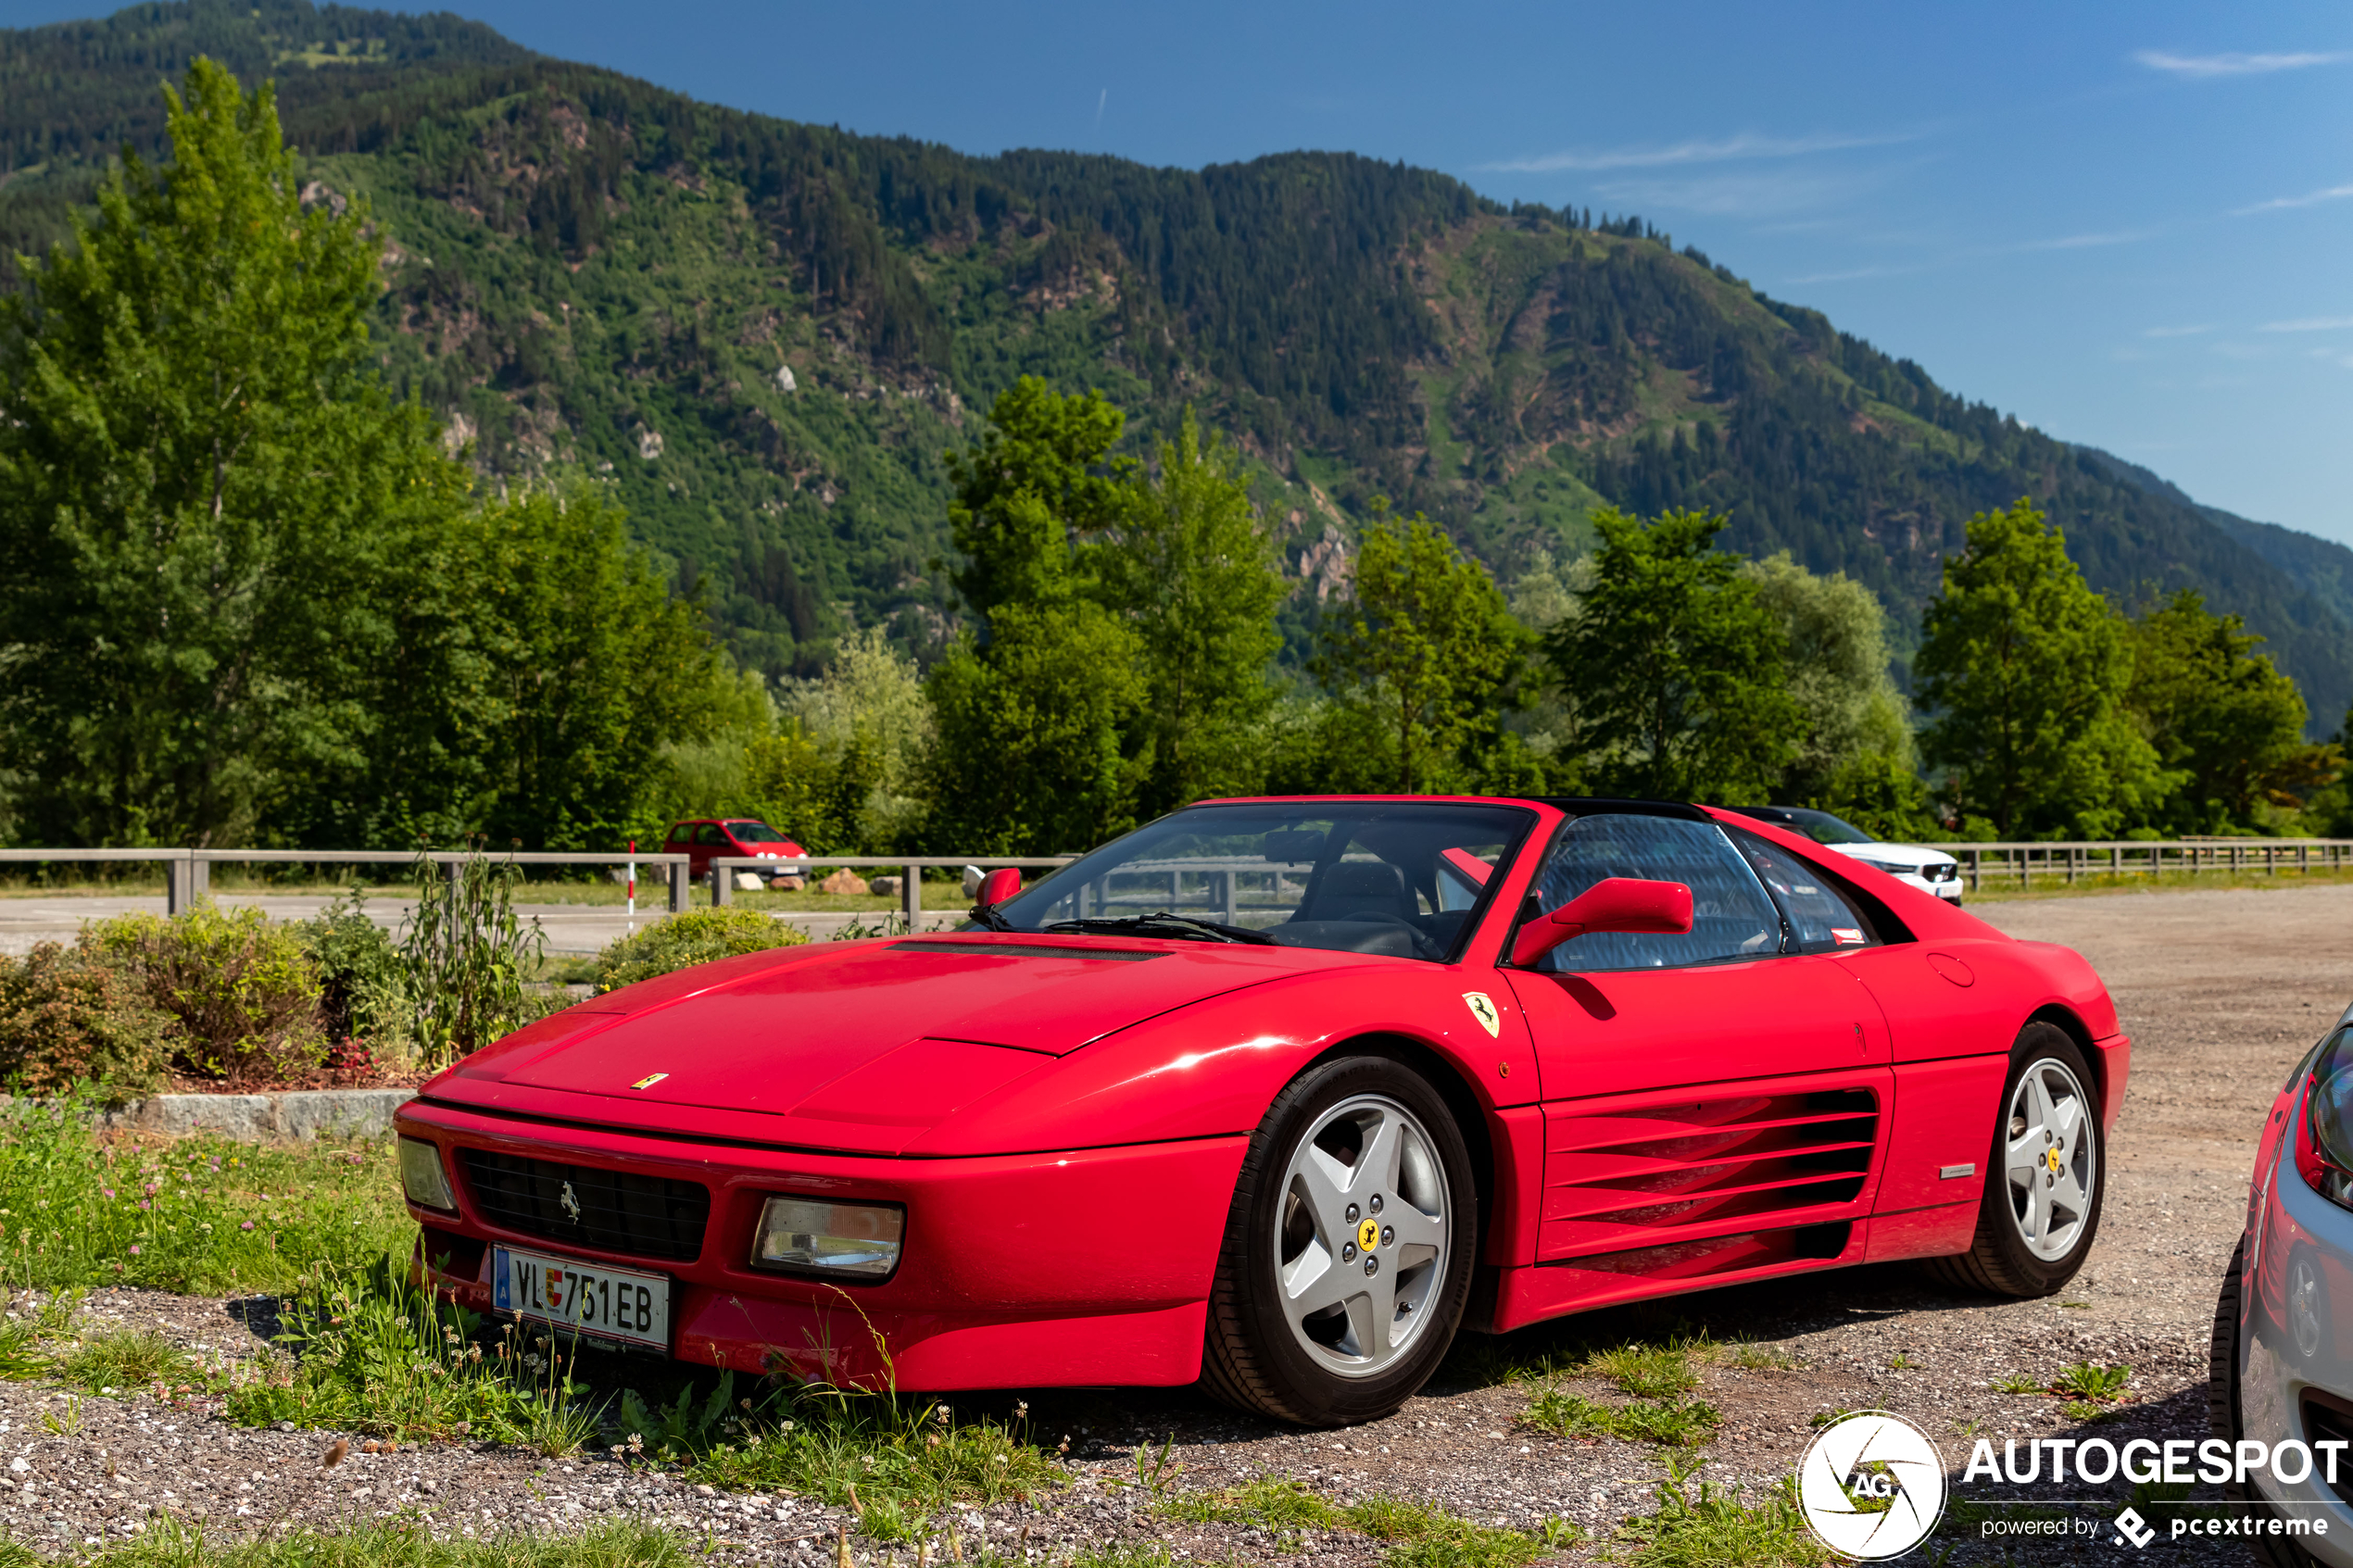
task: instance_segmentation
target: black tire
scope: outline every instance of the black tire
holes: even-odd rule
[[[2108,1168],[2095,1077],[2078,1045],[2062,1030],[2045,1022],[2027,1024],[2014,1044],[1984,1166],[1984,1191],[1971,1250],[1959,1256],[1930,1260],[1925,1266],[1931,1276],[1950,1286],[2021,1298],[2048,1296],[2057,1291],[2078,1273],[2095,1240],[2103,1204]],[[2090,1141],[2092,1188],[2079,1234],[2062,1256],[2045,1259],[2030,1250],[2015,1217],[2005,1157],[2012,1101],[2026,1073],[2046,1062],[2056,1062],[2072,1075],[2084,1098],[2083,1135]]]
[[[1338,1427],[1390,1414],[1425,1384],[1445,1358],[1467,1301],[1479,1243],[1477,1186],[1467,1148],[1451,1108],[1422,1075],[1397,1057],[1370,1050],[1317,1063],[1277,1095],[1252,1138],[1239,1173],[1221,1248],[1206,1325],[1202,1384],[1214,1398],[1240,1409],[1302,1426]],[[1327,1113],[1366,1097],[1379,1097],[1404,1109],[1417,1123],[1443,1181],[1446,1247],[1421,1298],[1420,1316],[1390,1362],[1355,1376],[1336,1373],[1309,1353],[1284,1312],[1277,1276],[1278,1228],[1295,1210],[1285,1179],[1293,1156]]]
[[[2213,1436],[2233,1445],[2244,1436],[2238,1348],[2244,1311],[2243,1278],[2245,1242],[2243,1237],[2233,1254],[2221,1288],[2210,1334],[2208,1405],[2210,1428]],[[2259,1535],[2250,1537],[2249,1549],[2261,1568],[2316,1568],[2315,1560],[2286,1537]],[[2225,1481],[2221,1488],[2226,1500],[2268,1512],[2275,1508],[2252,1488],[2233,1479]]]

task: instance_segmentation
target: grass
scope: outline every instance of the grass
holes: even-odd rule
[[[1690,1397],[1699,1385],[1699,1364],[1724,1355],[1736,1359],[1748,1345],[1727,1350],[1704,1336],[1677,1333],[1656,1341],[1636,1340],[1565,1354],[1549,1355],[1505,1368],[1502,1380],[1530,1383],[1535,1387],[1520,1423],[1565,1437],[1611,1437],[1670,1448],[1687,1448],[1710,1441],[1722,1418],[1714,1406]],[[1628,1398],[1623,1404],[1594,1400],[1565,1385],[1577,1379],[1605,1381]],[[1780,1364],[1787,1360],[1758,1353],[1755,1360]]]
[[[691,1480],[738,1489],[785,1489],[859,1511],[862,1533],[884,1541],[915,1540],[922,1521],[953,1503],[982,1505],[1040,1494],[1060,1486],[1065,1474],[1058,1457],[1027,1437],[1026,1404],[1017,1405],[1012,1422],[956,1420],[952,1407],[899,1398],[812,1389],[778,1391],[733,1403],[735,1424],[694,1457],[686,1474]],[[707,1412],[731,1399],[734,1385],[723,1374]]]
[[[1549,1520],[1541,1534],[1481,1525],[1430,1504],[1382,1496],[1339,1506],[1294,1480],[1264,1476],[1243,1486],[1213,1493],[1169,1493],[1153,1506],[1162,1517],[1184,1524],[1227,1523],[1259,1526],[1274,1534],[1278,1553],[1298,1552],[1307,1531],[1347,1530],[1382,1543],[1384,1568],[1515,1568],[1578,1541],[1579,1531],[1567,1520]]]
[[[1771,1493],[1756,1507],[1743,1503],[1735,1491],[1703,1481],[1694,1488],[1689,1485],[1698,1464],[1680,1465],[1669,1460],[1669,1474],[1656,1487],[1657,1510],[1621,1524],[1617,1533],[1615,1560],[1640,1568],[1815,1568],[1835,1561],[1808,1530],[1786,1486]]]
[[[115,1326],[91,1335],[55,1360],[50,1369],[63,1381],[100,1395],[125,1393],[151,1385],[179,1386],[205,1376],[194,1361],[158,1331]]]
[[[211,1541],[199,1530],[168,1519],[129,1541],[75,1555],[82,1568],[685,1568],[710,1562],[702,1547],[667,1531],[630,1522],[606,1522],[563,1536],[512,1536],[493,1539],[437,1539],[418,1524],[402,1522],[365,1525],[333,1534],[301,1529],[271,1537]],[[0,1568],[47,1568],[49,1561],[12,1539],[0,1546]]]
[[[2122,892],[2170,892],[2203,889],[2281,888],[2309,884],[2340,884],[2353,881],[2353,868],[2335,870],[2318,868],[2303,872],[2284,865],[2277,875],[2261,871],[2145,873],[2117,875],[2107,873],[2082,874],[2070,885],[2060,872],[2037,873],[2030,886],[2020,887],[2014,877],[2005,882],[1989,866],[1983,887],[1965,892],[1966,904],[2102,895]]]
[[[108,1132],[94,1124],[87,1104],[16,1099],[0,1106],[0,1281],[11,1287],[54,1289],[120,1284],[195,1294],[289,1289],[319,1267],[348,1267],[392,1248],[406,1250],[415,1231],[399,1193],[389,1138],[260,1147],[216,1137],[176,1139]]]

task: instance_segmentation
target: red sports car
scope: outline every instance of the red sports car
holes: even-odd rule
[[[1226,1399],[1292,1423],[1347,1424],[1392,1411],[1431,1374],[1459,1327],[1495,1332],[1604,1304],[1856,1263],[1929,1258],[1956,1284],[2021,1296],[2056,1291],[2091,1247],[2130,1050],[2100,980],[2072,950],[2019,940],[1807,839],[1724,810],[1588,798],[1305,797],[1208,802],[1164,817],[1006,898],[1000,874],[961,931],[766,951],[657,978],[539,1021],[435,1078],[400,1113],[402,1167],[431,1280],[471,1304],[569,1325],[593,1339],[729,1367],[918,1389],[1202,1382]]]

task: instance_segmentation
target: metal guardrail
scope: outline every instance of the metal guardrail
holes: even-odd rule
[[[50,848],[0,849],[0,863],[99,861],[162,862],[167,868],[166,910],[176,916],[209,892],[209,868],[216,863],[414,863],[417,851],[207,849],[158,847],[122,849],[70,849]],[[668,883],[668,913],[683,912],[690,906],[689,857],[685,854],[600,854],[552,852],[518,852],[491,859],[528,865],[637,865],[664,870]],[[467,851],[432,851],[426,858],[454,871],[474,857]]]
[[[926,867],[976,867],[984,871],[1001,868],[1058,868],[1070,864],[1077,857],[846,857],[812,856],[791,859],[777,857],[714,857],[710,860],[712,906],[724,907],[731,902],[733,871],[759,869],[774,874],[807,874],[815,866],[859,868],[893,866],[904,868],[901,887],[901,910],[912,927],[922,912],[920,869]]]
[[[1988,876],[2030,887],[2035,877],[2061,876],[2068,884],[2092,875],[2227,874],[2259,871],[2269,874],[2353,868],[2353,839],[2204,837],[2169,840],[1944,842],[1919,845],[1947,853],[1963,862],[1969,890],[1979,890]]]

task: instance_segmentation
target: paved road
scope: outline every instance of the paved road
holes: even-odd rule
[[[0,952],[21,955],[40,941],[71,941],[84,922],[142,909],[163,914],[166,901],[158,897],[71,897],[0,898]],[[520,917],[538,920],[548,935],[548,951],[568,954],[591,954],[627,932],[630,924],[622,905],[551,904],[516,906]],[[301,920],[314,917],[330,901],[326,896],[258,896],[228,894],[216,897],[222,908],[258,907],[274,920]],[[880,921],[883,912],[871,910],[836,914],[791,912],[778,916],[816,937],[824,938],[853,920]],[[411,907],[409,900],[371,899],[366,910],[380,925],[395,929]],[[927,930],[961,920],[961,910],[926,910],[924,923]],[[642,907],[637,923],[640,928],[657,916]]]

